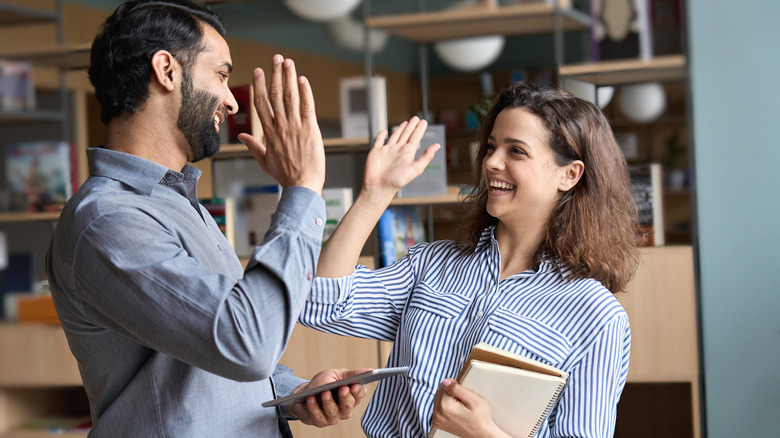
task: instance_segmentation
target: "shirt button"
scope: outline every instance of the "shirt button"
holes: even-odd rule
[[[308,272],[307,274],[307,278],[310,282],[313,278],[313,274],[312,272]]]
[[[319,217],[315,219],[315,224],[319,227],[321,227],[323,224],[323,220]]]
[[[477,316],[480,317],[482,317],[484,314],[484,312],[480,310],[480,311],[477,312]]]

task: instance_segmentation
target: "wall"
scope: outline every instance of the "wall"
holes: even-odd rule
[[[780,426],[780,380],[777,373],[780,359],[780,278],[777,274],[780,243],[780,197],[777,193],[776,175],[780,158],[780,88],[776,78],[780,65],[777,47],[780,4],[773,0],[688,0],[696,166],[698,190],[700,287],[703,336],[703,358],[707,437],[776,437]]]

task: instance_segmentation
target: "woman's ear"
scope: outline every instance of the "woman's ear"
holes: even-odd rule
[[[177,60],[173,57],[171,53],[165,50],[160,50],[153,55],[151,60],[152,70],[152,81],[157,83],[168,91],[172,91],[175,89],[176,83],[180,78],[180,65]]]
[[[561,181],[558,189],[562,192],[566,192],[575,186],[583,175],[585,169],[584,164],[581,160],[576,160],[563,167]]]

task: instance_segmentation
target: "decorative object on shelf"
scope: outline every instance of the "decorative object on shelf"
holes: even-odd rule
[[[569,77],[564,77],[563,79],[562,88],[566,89],[576,96],[595,104],[602,109],[606,107],[610,102],[614,94],[614,87],[610,86],[597,86],[594,84]]]
[[[651,122],[661,115],[666,107],[666,94],[662,85],[656,81],[646,83],[626,85],[621,87],[619,95],[619,102],[620,108],[626,117],[630,120],[637,123],[647,123]]]
[[[653,56],[651,28],[647,0],[591,0],[591,14],[592,18],[591,39],[591,56],[593,60],[600,60],[634,58],[649,59]]]
[[[686,171],[682,166],[681,159],[685,152],[685,147],[681,145],[679,132],[675,132],[666,142],[666,148],[663,162],[665,173],[665,181],[666,187],[672,190],[679,190],[685,187],[686,183]]]
[[[487,35],[475,37],[460,38],[436,42],[434,46],[434,50],[443,62],[453,69],[464,72],[473,72],[485,68],[496,60],[500,55],[505,44],[505,38],[501,35]],[[448,9],[453,10],[475,7],[477,2],[473,0],[468,0],[451,5]]]
[[[362,0],[284,0],[284,4],[295,14],[304,19],[317,22],[327,22],[350,14]]]
[[[31,141],[11,144],[5,146],[5,167],[6,189],[8,193],[10,210],[34,212],[45,211],[59,211],[72,194],[76,185],[74,168],[74,147],[67,141]]]
[[[492,63],[498,58],[502,51],[505,43],[505,37],[498,35],[489,35],[480,37],[464,38],[438,42],[433,46],[436,52],[443,62],[452,68],[464,72],[474,72],[486,67]]]
[[[370,81],[371,91],[371,101],[372,109],[368,110],[366,79],[365,76],[341,77],[340,84],[341,124],[342,136],[346,138],[363,137],[374,137],[380,131],[387,128],[387,110],[386,81],[384,77],[378,76],[373,76]],[[371,120],[372,133],[369,133],[369,116]]]
[[[365,27],[360,21],[353,19],[350,15],[346,15],[327,22],[325,26],[330,36],[335,44],[340,47],[357,52],[365,53],[365,40],[364,35]],[[389,35],[387,31],[380,29],[369,29],[369,51],[373,54],[381,52],[386,45]]]

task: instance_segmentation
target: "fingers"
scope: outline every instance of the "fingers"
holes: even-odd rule
[[[247,148],[255,159],[260,165],[263,170],[267,172],[266,161],[266,152],[267,150],[264,144],[251,135],[246,133],[238,133],[238,138]]]
[[[291,59],[285,59],[282,64],[283,79],[284,83],[283,99],[287,120],[298,126],[301,118],[300,95],[299,97],[298,79],[294,63]]]
[[[300,114],[301,120],[305,123],[316,124],[317,122],[314,98],[311,86],[307,78],[302,76],[298,79],[299,83],[299,89],[301,102],[300,107]]]
[[[273,58],[272,72],[269,96],[270,104],[273,109],[275,120],[286,120],[287,116],[285,111],[284,96],[283,61],[284,63],[283,56],[276,54]]]
[[[373,147],[380,147],[385,144],[384,143],[385,139],[386,138],[388,134],[387,130],[380,130],[382,131],[378,132],[376,137],[374,141]]]
[[[273,126],[274,112],[271,106],[266,88],[264,71],[259,68],[255,68],[253,74],[253,86],[254,96],[253,100],[263,127],[264,131],[269,131]]]

